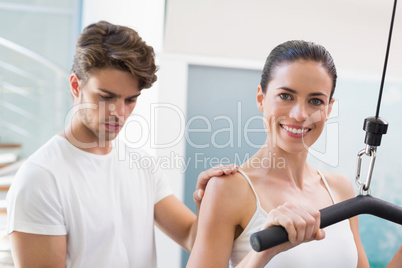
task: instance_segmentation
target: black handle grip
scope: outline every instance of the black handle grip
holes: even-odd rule
[[[395,205],[368,195],[363,196],[359,194],[359,196],[352,198],[320,210],[321,216],[321,221],[320,228],[324,228],[333,224],[355,216],[361,214],[370,214],[398,224],[402,224],[402,207]],[[274,247],[288,241],[288,235],[285,229],[281,226],[274,226],[269,228],[252,234],[250,238],[250,242],[253,249],[258,252]]]

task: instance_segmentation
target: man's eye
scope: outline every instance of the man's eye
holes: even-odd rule
[[[104,95],[100,95],[102,99],[107,100],[109,100],[113,97],[105,95]]]

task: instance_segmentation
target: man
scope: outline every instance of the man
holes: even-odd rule
[[[154,223],[186,250],[191,250],[196,232],[197,217],[172,194],[165,178],[158,173],[153,172],[153,167],[146,168],[131,162],[130,155],[135,152],[143,157],[149,157],[140,150],[133,150],[115,138],[132,112],[142,89],[150,87],[157,79],[154,52],[132,29],[100,21],[85,28],[78,40],[70,82],[70,88],[74,101],[74,115],[69,126],[59,135],[53,137],[27,160],[18,172],[8,195],[8,231],[11,235],[12,250],[16,267],[156,267],[156,256],[154,240]],[[237,171],[226,167],[206,171],[199,175],[197,186],[200,196],[209,178]]]

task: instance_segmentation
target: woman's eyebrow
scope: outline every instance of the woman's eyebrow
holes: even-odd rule
[[[297,91],[293,89],[286,87],[280,87],[276,89],[279,90],[284,90],[294,94],[297,94]]]
[[[297,94],[297,91],[293,89],[286,87],[280,87],[276,89],[279,90],[284,90],[294,94]],[[327,97],[327,94],[326,94],[322,92],[312,92],[314,93],[309,93],[308,96],[322,96]]]
[[[327,97],[327,94],[320,92],[314,92],[316,93],[312,92],[314,93],[310,93],[309,96],[320,96]]]

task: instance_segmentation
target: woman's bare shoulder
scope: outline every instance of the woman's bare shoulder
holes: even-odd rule
[[[206,189],[206,193],[210,192],[214,192],[215,194],[219,194],[220,197],[224,197],[227,196],[231,198],[238,196],[248,195],[250,190],[249,184],[245,177],[239,172],[233,174],[216,177],[211,178],[207,185]]]
[[[351,179],[343,175],[337,173],[323,172],[322,172],[325,178],[326,179],[331,190],[336,196],[337,201],[342,201],[351,198],[355,196],[355,191]]]
[[[250,211],[254,211],[255,207],[255,197],[249,184],[245,177],[239,172],[225,176],[215,177],[211,178],[206,188],[203,200],[201,204],[201,208],[207,206],[209,211],[208,213],[219,214],[225,215],[230,218],[231,217],[235,218],[234,222],[239,223],[243,221],[245,217],[248,217]]]

